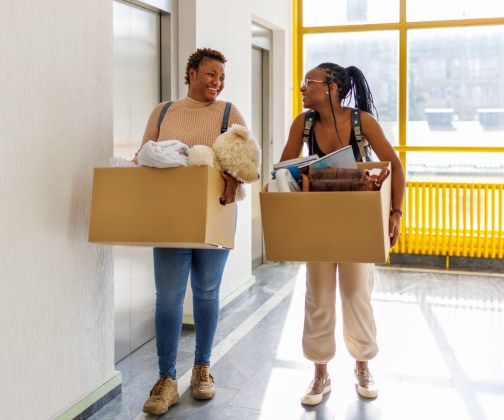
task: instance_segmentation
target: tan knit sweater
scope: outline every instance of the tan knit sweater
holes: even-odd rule
[[[141,146],[149,140],[159,141],[166,140],[178,140],[190,147],[197,145],[206,145],[211,147],[216,139],[221,133],[221,128],[226,101],[200,102],[188,97],[183,99],[174,101],[166,112],[159,131],[158,130],[158,119],[161,111],[166,102],[158,104],[153,110],[149,118]],[[228,129],[234,124],[246,125],[245,120],[233,104],[230,111],[228,123]]]

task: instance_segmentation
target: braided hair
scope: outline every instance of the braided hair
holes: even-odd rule
[[[373,115],[374,113],[378,114],[374,102],[367,80],[361,70],[354,66],[350,66],[346,68],[336,64],[327,62],[319,64],[317,68],[323,69],[326,73],[327,77],[326,81],[328,86],[332,83],[336,83],[338,87],[338,93],[341,104],[347,98],[349,102],[353,96],[356,107]]]

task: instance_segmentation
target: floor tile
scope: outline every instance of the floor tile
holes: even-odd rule
[[[353,373],[353,361],[343,343],[340,322],[336,327],[337,355],[327,366],[332,380],[332,390],[317,407],[307,407],[300,403],[301,396],[312,379],[313,365],[303,357],[301,345],[305,286],[305,265],[296,263],[273,263],[255,269],[256,284],[223,309],[216,337],[212,371],[216,379],[217,392],[214,399],[202,402],[193,400],[189,391],[182,393],[180,403],[159,419],[308,420],[334,419],[353,420],[442,420],[501,420],[504,407],[504,277],[499,275],[380,267],[376,270],[375,287],[372,298],[378,332],[379,353],[370,366],[379,387],[379,397],[374,400],[366,400],[357,395]],[[123,375],[123,393],[90,418],[95,419],[155,419],[140,414],[144,402],[157,377],[157,360],[154,339],[116,365]],[[194,331],[183,330],[177,364],[179,377],[191,370],[194,348]],[[341,320],[341,310],[337,306],[337,319]]]

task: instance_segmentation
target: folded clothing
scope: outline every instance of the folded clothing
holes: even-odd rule
[[[183,143],[177,140],[166,140],[157,142],[149,139],[142,147],[137,156],[138,165],[159,168],[164,168],[182,166],[188,166],[188,161],[189,147]]]
[[[114,157],[116,156],[109,158],[109,166],[114,167],[130,167],[137,166],[135,163],[130,160],[120,157]]]

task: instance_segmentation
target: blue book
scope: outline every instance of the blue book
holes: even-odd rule
[[[299,169],[305,166],[309,166],[311,168],[321,168],[332,167],[352,169],[357,169],[357,165],[355,159],[352,146],[350,145],[338,150],[337,150],[322,157],[313,162],[300,166]]]
[[[295,180],[299,180],[300,178],[300,172],[298,166],[290,166],[283,168],[278,168],[281,169],[288,169],[291,173],[293,177]],[[271,173],[272,178],[275,179],[276,177],[276,170],[273,170]]]

